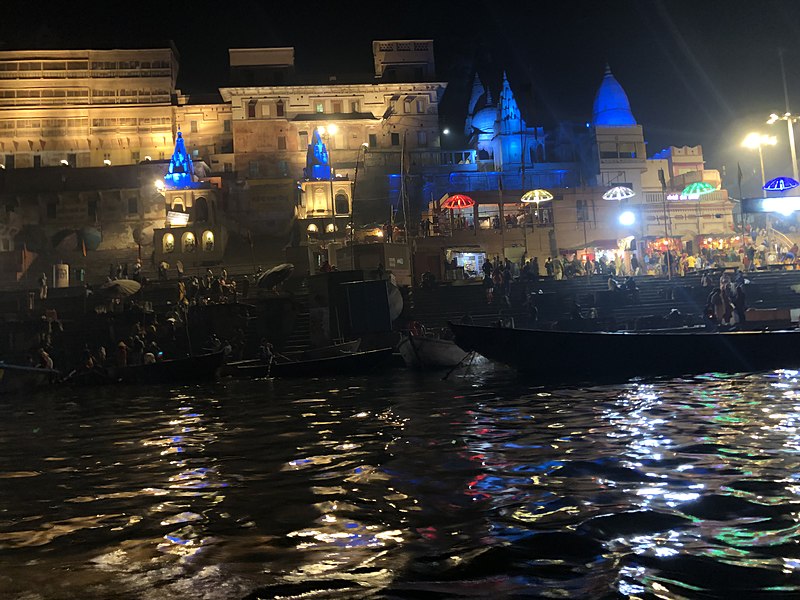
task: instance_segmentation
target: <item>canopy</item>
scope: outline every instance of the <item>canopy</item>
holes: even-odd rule
[[[136,281],[128,279],[116,279],[105,283],[100,286],[101,292],[105,295],[112,298],[125,298],[136,294],[141,288],[141,284]]]
[[[447,198],[441,205],[443,209],[461,209],[470,207],[475,205],[475,201],[468,196],[461,194],[457,194]]]
[[[257,287],[264,289],[272,289],[290,277],[295,267],[290,263],[283,263],[272,268],[259,277],[257,283]]]
[[[766,191],[780,192],[798,187],[800,183],[792,178],[786,177],[778,177],[766,182],[762,189]]]
[[[683,195],[690,195],[694,194],[701,195],[709,193],[716,191],[716,187],[706,182],[695,182],[690,184],[683,189],[681,193]]]
[[[534,203],[538,204],[539,202],[552,200],[554,196],[550,192],[544,189],[535,189],[527,192],[520,198],[520,201],[524,203]]]
[[[617,186],[612,188],[603,194],[602,198],[605,200],[614,200],[619,201],[630,198],[635,196],[635,192],[631,189],[627,187],[621,186]]]

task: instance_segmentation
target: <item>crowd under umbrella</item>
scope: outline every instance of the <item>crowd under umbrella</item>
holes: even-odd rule
[[[470,197],[463,194],[456,194],[451,196],[450,196],[441,204],[441,208],[450,211],[450,221],[451,231],[453,230],[454,212],[456,210],[462,210],[466,208],[470,208],[475,205],[475,201]]]

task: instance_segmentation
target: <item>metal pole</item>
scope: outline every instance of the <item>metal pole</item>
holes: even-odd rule
[[[760,163],[761,172],[762,188],[762,193],[763,197],[766,197],[766,190],[763,189],[766,183],[765,176],[765,171],[763,158],[762,147],[760,143],[758,146],[758,151]]]
[[[668,211],[667,210],[667,196],[666,191],[663,191],[663,205],[664,215],[665,233],[665,237],[667,245],[666,250],[666,262],[667,268],[668,280],[671,280],[671,253],[669,245]]]
[[[793,118],[790,111],[789,102],[788,90],[783,57],[783,49],[779,49],[779,54],[785,102],[785,113],[784,118],[786,119],[788,131],[792,164],[792,169],[794,180],[800,180],[798,176],[798,169],[795,142],[793,128]]]

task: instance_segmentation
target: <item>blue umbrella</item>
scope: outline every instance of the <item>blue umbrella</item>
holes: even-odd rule
[[[772,179],[763,185],[762,189],[766,191],[780,192],[792,189],[798,187],[800,183],[792,178],[782,176]]]

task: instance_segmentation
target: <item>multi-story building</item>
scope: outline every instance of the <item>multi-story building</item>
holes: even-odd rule
[[[178,69],[178,56],[174,47],[145,49],[83,50],[0,50],[0,162],[6,169],[66,165],[74,167],[90,167],[136,163],[149,157],[155,160],[168,158],[173,141],[173,100]]]
[[[315,131],[321,131],[333,177],[354,179],[359,165],[359,197],[354,208],[363,218],[388,219],[390,206],[397,212],[401,161],[407,170],[439,165],[440,159],[438,107],[447,84],[433,80],[435,70],[432,40],[374,41],[375,74],[347,79],[331,78],[323,82],[302,81],[294,67],[293,48],[231,49],[231,64],[236,80],[252,84],[221,88],[223,100],[230,104],[234,147],[234,170],[248,181],[248,189],[241,194],[235,208],[237,219],[253,228],[276,233],[288,230],[294,217],[297,200],[297,181],[303,179],[310,145]],[[333,206],[335,198],[317,198],[314,202]],[[337,193],[330,187],[319,186],[319,193]]]

